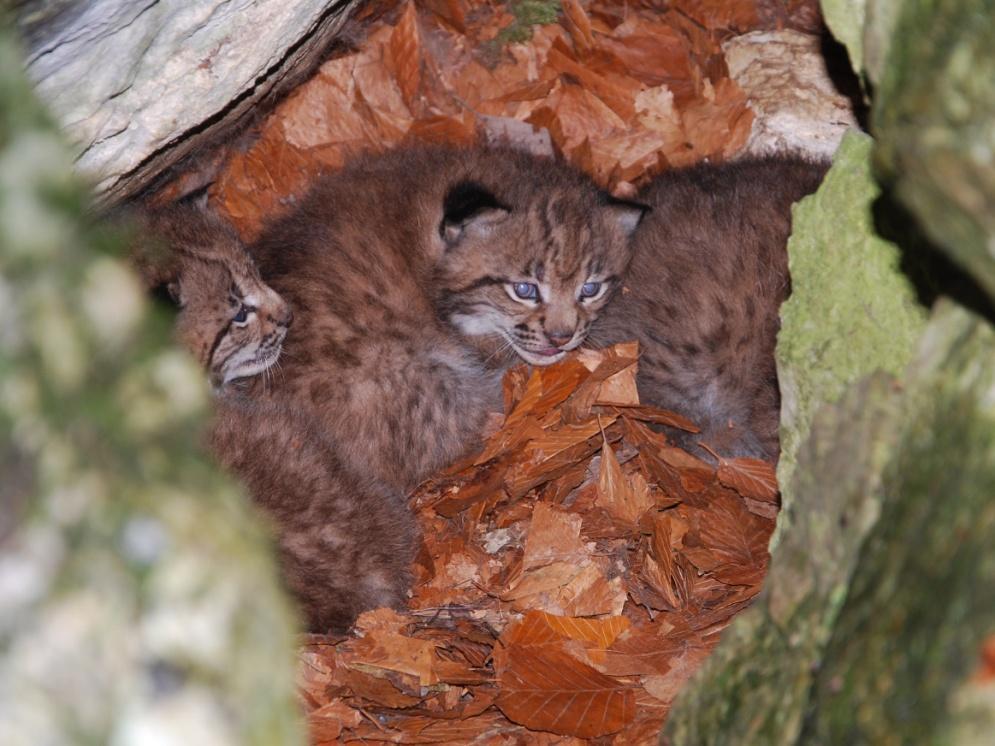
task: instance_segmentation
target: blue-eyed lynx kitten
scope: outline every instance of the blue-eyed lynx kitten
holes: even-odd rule
[[[318,182],[297,208],[273,224],[250,249],[265,279],[294,307],[296,318],[272,391],[303,403],[342,447],[347,462],[382,477],[392,486],[405,491],[478,445],[487,411],[500,409],[500,375],[510,363],[550,364],[582,343],[593,320],[615,292],[631,257],[630,241],[644,208],[612,199],[579,172],[559,162],[507,149],[439,147],[410,148],[360,158]]]
[[[244,483],[272,523],[285,582],[299,600],[309,628],[315,631],[344,631],[362,609],[400,604],[410,583],[410,565],[416,542],[414,523],[400,495],[377,480],[349,470],[337,455],[337,447],[308,413],[275,399],[260,401],[243,395],[238,386],[267,372],[277,360],[293,316],[287,303],[264,282],[232,230],[215,216],[193,208],[171,208],[146,216],[146,240],[134,258],[149,287],[167,285],[180,308],[176,324],[178,338],[206,368],[216,391],[208,444],[217,461]]]

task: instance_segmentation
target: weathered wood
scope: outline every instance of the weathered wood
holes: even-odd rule
[[[310,72],[332,43],[357,0],[148,0],[138,3],[127,0],[32,0],[18,6],[18,22],[28,46],[27,69],[39,93],[78,148],[78,170],[94,183],[100,203],[115,203],[146,188],[154,179],[187,156],[245,126],[259,106],[288,90]]]

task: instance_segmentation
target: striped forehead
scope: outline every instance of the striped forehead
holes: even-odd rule
[[[605,257],[602,248],[594,243],[591,228],[584,222],[576,221],[576,228],[568,223],[561,223],[558,227],[545,230],[530,241],[530,248],[535,254],[527,259],[521,269],[524,276],[534,278],[539,281],[574,283],[598,274],[604,269]]]

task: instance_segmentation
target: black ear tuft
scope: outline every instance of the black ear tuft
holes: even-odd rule
[[[492,193],[480,184],[470,181],[465,181],[457,184],[451,188],[445,198],[443,208],[445,222],[461,223],[481,210],[490,209],[509,210]]]
[[[643,218],[653,208],[644,204],[628,200],[617,198],[607,193],[602,193],[602,203],[607,209],[612,218],[626,236],[630,236],[636,229]]]
[[[443,205],[443,220],[439,227],[439,233],[449,247],[459,242],[465,230],[475,228],[485,230],[497,220],[511,211],[497,199],[494,194],[478,183],[470,181],[464,181],[453,186],[446,195]]]

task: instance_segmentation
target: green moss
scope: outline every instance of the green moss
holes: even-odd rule
[[[821,405],[836,401],[849,384],[878,369],[897,375],[907,364],[925,322],[926,310],[919,304],[914,286],[901,270],[902,254],[898,247],[876,234],[873,208],[880,191],[872,177],[869,162],[872,140],[853,132],[846,137],[820,190],[794,206],[793,233],[788,245],[792,293],[781,309],[782,327],[778,337],[777,356],[782,399],[781,456],[778,472],[782,485],[790,483],[798,447],[807,435],[812,417]]]
[[[871,539],[863,547],[846,600],[826,650],[811,701],[803,742],[871,744],[927,743],[947,719],[950,694],[976,664],[982,639],[995,627],[995,594],[979,591],[995,587],[995,403],[995,331],[982,320],[948,303],[942,304],[926,332],[917,361],[909,368],[902,397],[902,430],[893,455],[882,476],[883,512]]]
[[[501,31],[497,38],[500,44],[527,42],[531,37],[533,26],[554,23],[558,18],[561,8],[559,0],[513,0],[509,5],[509,9],[515,20],[508,26]]]
[[[995,78],[995,0],[910,0],[898,4],[893,39],[873,110],[874,131],[879,143],[874,157],[879,170],[934,243],[941,247],[986,289],[990,298],[995,299],[995,199]]]

